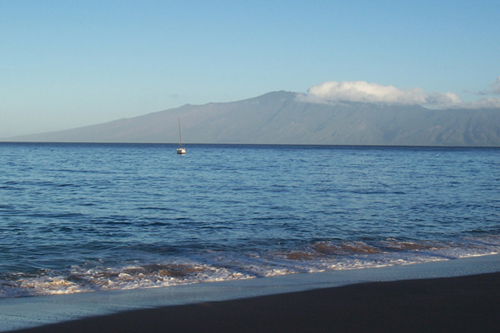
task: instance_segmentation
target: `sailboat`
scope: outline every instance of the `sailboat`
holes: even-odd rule
[[[179,134],[180,146],[177,150],[177,154],[185,154],[186,152],[185,148],[182,147],[181,131],[180,122],[180,117],[178,117],[179,129]]]

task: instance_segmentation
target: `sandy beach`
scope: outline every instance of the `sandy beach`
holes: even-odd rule
[[[130,311],[109,315],[94,317],[21,330],[17,332],[207,332],[469,332],[499,332],[500,322],[500,272],[461,277],[365,283],[333,288],[329,288],[227,301],[213,302]]]

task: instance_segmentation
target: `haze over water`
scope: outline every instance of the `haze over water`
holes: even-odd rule
[[[2,143],[0,150],[0,297],[8,297],[116,289],[124,289],[271,276],[284,274],[407,264],[459,258],[500,252],[500,149],[378,147],[223,145],[188,145],[186,156],[176,155],[174,145],[92,144],[30,144]]]

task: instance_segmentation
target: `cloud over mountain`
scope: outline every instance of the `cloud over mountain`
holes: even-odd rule
[[[314,98],[330,102],[357,102],[376,103],[399,104],[407,105],[424,104],[426,101],[426,94],[422,89],[416,88],[407,91],[403,91],[391,86],[385,86],[374,83],[368,83],[364,81],[347,82],[345,81],[340,82],[332,81],[328,81],[312,87],[308,90],[308,96]]]
[[[339,82],[333,81],[329,81],[310,87],[307,94],[298,96],[299,101],[314,103],[327,103],[352,102],[375,103],[394,105],[420,105],[432,108],[442,109],[455,108],[496,108],[500,107],[500,99],[496,98],[484,98],[478,101],[466,103],[456,94],[451,92],[441,93],[443,92],[426,92],[422,89],[417,87],[410,89],[402,90],[390,85],[386,86],[375,83],[370,83],[363,81],[355,81],[351,82],[345,81]],[[500,76],[493,88],[495,93],[500,93]]]

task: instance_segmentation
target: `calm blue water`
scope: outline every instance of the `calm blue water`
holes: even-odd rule
[[[224,145],[188,145],[186,156],[177,155],[173,145],[89,144],[32,144],[0,143],[0,297],[65,293],[99,290],[166,286],[180,284],[260,277],[294,273],[416,263],[487,254],[500,252],[500,149],[296,146]]]

